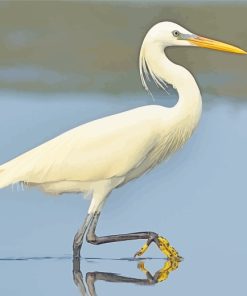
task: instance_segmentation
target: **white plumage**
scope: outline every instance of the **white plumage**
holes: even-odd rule
[[[71,130],[25,153],[1,166],[0,181],[1,187],[18,182],[40,186],[46,191],[56,194],[66,192],[82,192],[87,193],[97,191],[94,186],[105,183],[106,188],[99,189],[108,192],[115,187],[132,179],[139,176],[165,158],[172,152],[181,146],[191,133],[191,128],[186,126],[183,122],[175,124],[171,119],[166,108],[153,105],[139,108],[93,121]]]

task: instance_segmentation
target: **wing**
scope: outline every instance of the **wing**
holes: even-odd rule
[[[159,117],[158,114],[163,107],[153,106],[147,106],[110,116],[84,124],[61,135],[31,150],[8,162],[1,167],[12,179],[11,183],[21,181],[33,183],[42,183],[59,181],[64,180],[93,181],[107,179],[117,176],[124,176],[130,171],[141,163],[152,149],[155,144],[156,138],[155,130],[157,129]]]

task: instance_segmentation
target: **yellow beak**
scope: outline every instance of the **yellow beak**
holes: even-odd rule
[[[216,50],[229,52],[239,54],[247,54],[247,52],[237,47],[221,42],[206,38],[199,36],[192,36],[194,37],[189,37],[187,40],[191,43],[195,45],[200,47],[212,49]]]

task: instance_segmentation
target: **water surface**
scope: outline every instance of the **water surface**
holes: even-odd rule
[[[178,269],[170,274],[167,281],[150,287],[138,286],[131,284],[116,284],[97,281],[96,286],[99,295],[132,294],[142,293],[144,295],[165,293],[172,295],[184,293],[207,295],[211,293],[222,293],[230,295],[244,290],[247,239],[245,235],[246,215],[246,205],[245,154],[247,147],[247,141],[245,129],[247,117],[246,103],[235,103],[222,97],[213,97],[204,95],[204,111],[200,126],[188,144],[170,160],[143,177],[128,184],[112,193],[103,211],[98,228],[98,234],[112,234],[143,230],[153,230],[168,237],[184,258]],[[55,292],[61,295],[78,295],[72,276],[71,244],[74,234],[85,216],[89,202],[78,195],[69,195],[58,198],[51,198],[34,189],[24,190],[20,187],[15,186],[0,191],[0,231],[1,235],[0,254],[0,273],[2,281],[0,292],[6,295],[28,295],[34,292],[39,295]],[[122,97],[97,95],[70,94],[69,98],[61,94],[46,94],[2,92],[0,96],[1,139],[0,158],[1,163],[45,141],[66,130],[89,120],[149,103],[151,99],[146,95]],[[81,268],[84,275],[88,272],[109,272],[128,276],[146,278],[136,267],[137,262],[104,260],[83,260]],[[97,246],[84,245],[83,252],[84,257],[117,258],[130,257],[142,246],[140,241]],[[163,260],[151,260],[145,263],[152,273],[163,267]],[[156,247],[152,246],[146,256],[158,258],[162,257]],[[29,259],[30,260],[1,260],[4,259]],[[163,104],[169,99],[164,97]],[[162,102],[161,96],[157,101]]]

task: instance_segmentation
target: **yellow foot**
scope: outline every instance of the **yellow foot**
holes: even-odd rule
[[[151,242],[149,241],[143,245],[143,247],[133,256],[136,257],[143,255],[147,250],[149,246],[152,241],[156,243],[156,244],[163,254],[164,254],[170,259],[175,259],[181,262],[182,258],[175,249],[171,246],[170,245],[169,241],[165,238],[161,236],[157,236],[159,237],[154,238]]]
[[[144,254],[148,248],[149,246],[146,242],[141,249],[139,251],[135,253],[134,257],[138,257]]]
[[[172,247],[167,239],[161,236],[158,236],[158,246],[162,253],[166,255],[169,259],[174,258],[181,260],[182,258],[175,249],[175,248]]]

